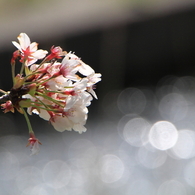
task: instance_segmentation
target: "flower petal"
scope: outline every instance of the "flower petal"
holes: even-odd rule
[[[35,52],[38,48],[38,43],[34,42],[30,44],[30,50],[31,52]]]
[[[88,65],[84,63],[81,63],[81,65],[79,71],[79,72],[85,76],[87,76],[95,73],[93,69]]]
[[[48,52],[45,50],[40,50],[42,49],[38,50],[33,53],[32,53],[31,57],[32,56],[37,59],[41,59],[45,57]]]
[[[86,132],[87,128],[86,130],[86,126],[85,128],[82,124],[78,123],[79,124],[75,124],[73,127],[73,129],[81,134],[82,132]]]
[[[30,39],[26,33],[19,33],[21,34],[17,37],[19,41],[20,45],[23,50],[26,50],[27,47],[30,46]]]
[[[33,155],[38,154],[40,150],[39,145],[38,139],[33,145],[31,149],[31,155]]]
[[[52,119],[51,122],[53,126],[57,131],[62,132],[66,130],[71,131],[72,129],[73,124],[66,116],[62,117],[64,116],[55,116],[54,121],[54,123]]]
[[[22,51],[20,44],[15,41],[12,41],[13,45],[19,50]]]

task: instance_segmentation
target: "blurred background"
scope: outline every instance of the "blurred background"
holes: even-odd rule
[[[7,91],[12,87],[10,61],[12,54],[15,49],[10,41],[16,41],[20,31],[28,34],[32,41],[38,42],[41,49],[50,50],[51,45],[60,46],[67,51],[72,51],[97,72],[102,74],[102,81],[97,84],[96,92],[99,100],[93,100],[89,110],[86,133],[68,132],[59,133],[47,122],[34,115],[30,119],[36,135],[42,143],[41,150],[38,155],[30,156],[30,149],[25,147],[29,136],[27,126],[24,117],[18,113],[0,113],[0,195],[10,195],[14,194],[29,195],[97,195],[101,194],[110,195],[120,194],[125,195],[195,195],[195,189],[195,33],[195,0],[103,0],[84,0],[80,1],[72,0],[39,1],[35,0],[0,0],[0,55],[1,59],[0,78],[0,88]]]

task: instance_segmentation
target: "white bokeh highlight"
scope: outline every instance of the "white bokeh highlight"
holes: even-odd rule
[[[195,160],[194,160],[190,162],[185,165],[184,170],[184,176],[185,180],[191,187],[195,188]]]
[[[184,185],[180,182],[176,180],[170,180],[166,181],[160,185],[159,189],[158,187],[158,191],[157,195],[168,195],[168,194],[172,195],[176,194],[174,195],[187,195],[186,189],[185,189]]]
[[[194,157],[195,155],[195,131],[189,130],[185,129],[187,130],[182,130],[178,131],[178,139],[176,143],[172,149],[171,149],[172,151],[176,156],[177,157],[181,159],[189,159]]]
[[[156,123],[151,127],[149,134],[149,140],[152,145],[153,146],[158,149],[161,150],[165,150],[169,149],[175,145],[177,141],[178,137],[178,132],[175,126],[171,123],[167,121],[160,121]]]
[[[129,144],[133,146],[138,147],[142,146],[143,144],[144,143],[148,141],[148,132],[151,126],[145,119],[141,118],[134,118],[130,120],[129,120],[124,127],[123,134],[124,138]]]
[[[124,172],[125,171],[123,162],[115,155],[109,154],[107,154],[102,157],[99,162],[99,171],[101,180],[106,183],[111,183],[116,182],[122,178]]]
[[[43,176],[44,182],[50,186],[51,187],[55,189],[61,188],[68,184],[69,181],[71,177],[71,170],[68,165],[64,162],[60,160],[54,160],[49,162],[45,165],[45,166],[43,170]]]
[[[140,180],[136,180],[134,181],[130,184],[128,190],[123,194],[127,195],[131,194],[132,195],[155,195],[155,190],[156,192],[154,185],[149,181],[145,179],[138,179]]]
[[[186,116],[188,109],[188,103],[182,95],[177,93],[170,93],[166,95],[161,99],[161,100],[159,104],[159,110],[161,115],[165,120],[169,120],[174,122],[177,121],[182,120]]]
[[[148,149],[144,146],[142,147],[140,147],[138,151],[137,156],[138,159],[141,164],[149,169],[154,169],[159,167],[163,165],[165,162],[167,158],[167,154],[164,151],[156,149],[157,148],[152,148]]]

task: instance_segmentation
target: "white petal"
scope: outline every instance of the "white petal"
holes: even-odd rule
[[[66,100],[66,105],[64,109],[65,113],[66,112],[71,108],[73,107],[73,106],[76,102],[78,98],[77,96],[68,96]]]
[[[87,128],[86,130],[86,126],[85,128],[82,124],[77,123],[79,124],[74,124],[73,129],[81,134],[82,132],[86,132]]]
[[[35,51],[32,55],[33,57],[37,59],[41,59],[45,57],[48,52],[45,50],[40,50],[42,49]]]
[[[32,147],[31,150],[31,155],[33,155],[38,154],[40,150],[38,141],[36,141]]]
[[[66,67],[74,67],[78,65],[79,64],[78,60],[70,60],[65,57],[64,58],[62,61],[62,65]]]
[[[20,44],[16,43],[18,42],[12,41],[13,45],[19,50],[22,51]]]
[[[80,82],[74,83],[76,84],[74,90],[77,91],[84,90],[87,86],[88,79],[86,78],[82,79]]]
[[[88,111],[86,107],[82,108],[83,107],[79,107],[75,104],[76,105],[72,108],[68,110],[69,115],[67,116],[71,121],[75,123],[80,123],[81,121],[84,125],[85,124],[87,117],[87,111]]]
[[[38,60],[34,58],[30,59],[29,57],[29,59],[25,61],[25,65],[28,66],[32,65],[33,64]]]
[[[92,95],[94,95],[92,96],[96,99],[98,99],[96,94],[92,87],[88,87],[90,88],[87,88],[89,93]]]
[[[21,48],[25,50],[29,45],[30,47],[30,39],[26,33],[19,33],[21,34],[17,37],[19,41]]]
[[[57,131],[62,132],[66,130],[71,131],[72,129],[73,124],[66,116],[62,117],[63,116],[58,116],[54,118],[55,122],[54,123],[51,119],[51,122],[53,126]]]
[[[30,44],[30,50],[31,52],[35,52],[38,48],[38,43],[34,42]]]
[[[89,106],[90,105],[92,100],[93,100],[93,97],[91,96],[92,95],[87,92],[82,92],[84,93],[80,94],[80,97],[82,101],[82,104],[85,106]]]
[[[87,76],[93,74],[94,74],[94,70],[88,65],[84,63],[82,63],[80,67],[79,72],[85,76]]]
[[[101,81],[101,77],[100,79],[101,75],[100,73],[95,73],[97,74],[94,74],[90,76],[89,77],[90,82],[92,82],[94,84],[100,81]]]
[[[39,117],[43,119],[48,121],[50,118],[50,116],[46,110],[40,109]]]

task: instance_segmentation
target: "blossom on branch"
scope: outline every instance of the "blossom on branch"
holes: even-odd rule
[[[27,34],[23,33],[19,33],[21,34],[17,37],[19,42],[19,43],[12,41],[12,42],[17,48],[21,53],[21,62],[28,66],[34,63],[39,59],[43,59],[46,55],[48,52],[45,50],[38,50],[38,43],[35,42],[31,43],[30,39]]]
[[[1,106],[5,113],[16,110],[25,116],[29,130],[30,136],[27,146],[31,145],[32,154],[37,154],[39,150],[39,145],[41,144],[37,138],[36,138],[32,129],[28,115],[36,114],[41,118],[49,122],[58,131],[62,132],[66,130],[69,131],[73,130],[80,133],[85,132],[86,130],[85,126],[88,114],[88,107],[93,99],[93,97],[97,99],[97,96],[94,90],[96,85],[101,79],[101,74],[94,71],[90,66],[86,64],[77,56],[74,53],[63,51],[61,47],[51,47],[50,54],[45,50],[40,49],[38,50],[36,42],[31,43],[29,36],[22,32],[18,37],[19,43],[12,41],[18,50],[14,52],[11,60],[12,70],[13,86],[10,91],[7,92],[0,90],[4,95],[0,97]],[[18,59],[22,63],[20,72],[16,74],[15,71],[15,61]],[[43,60],[38,64],[34,63],[41,59]],[[24,108],[28,109],[26,114],[26,112]]]

